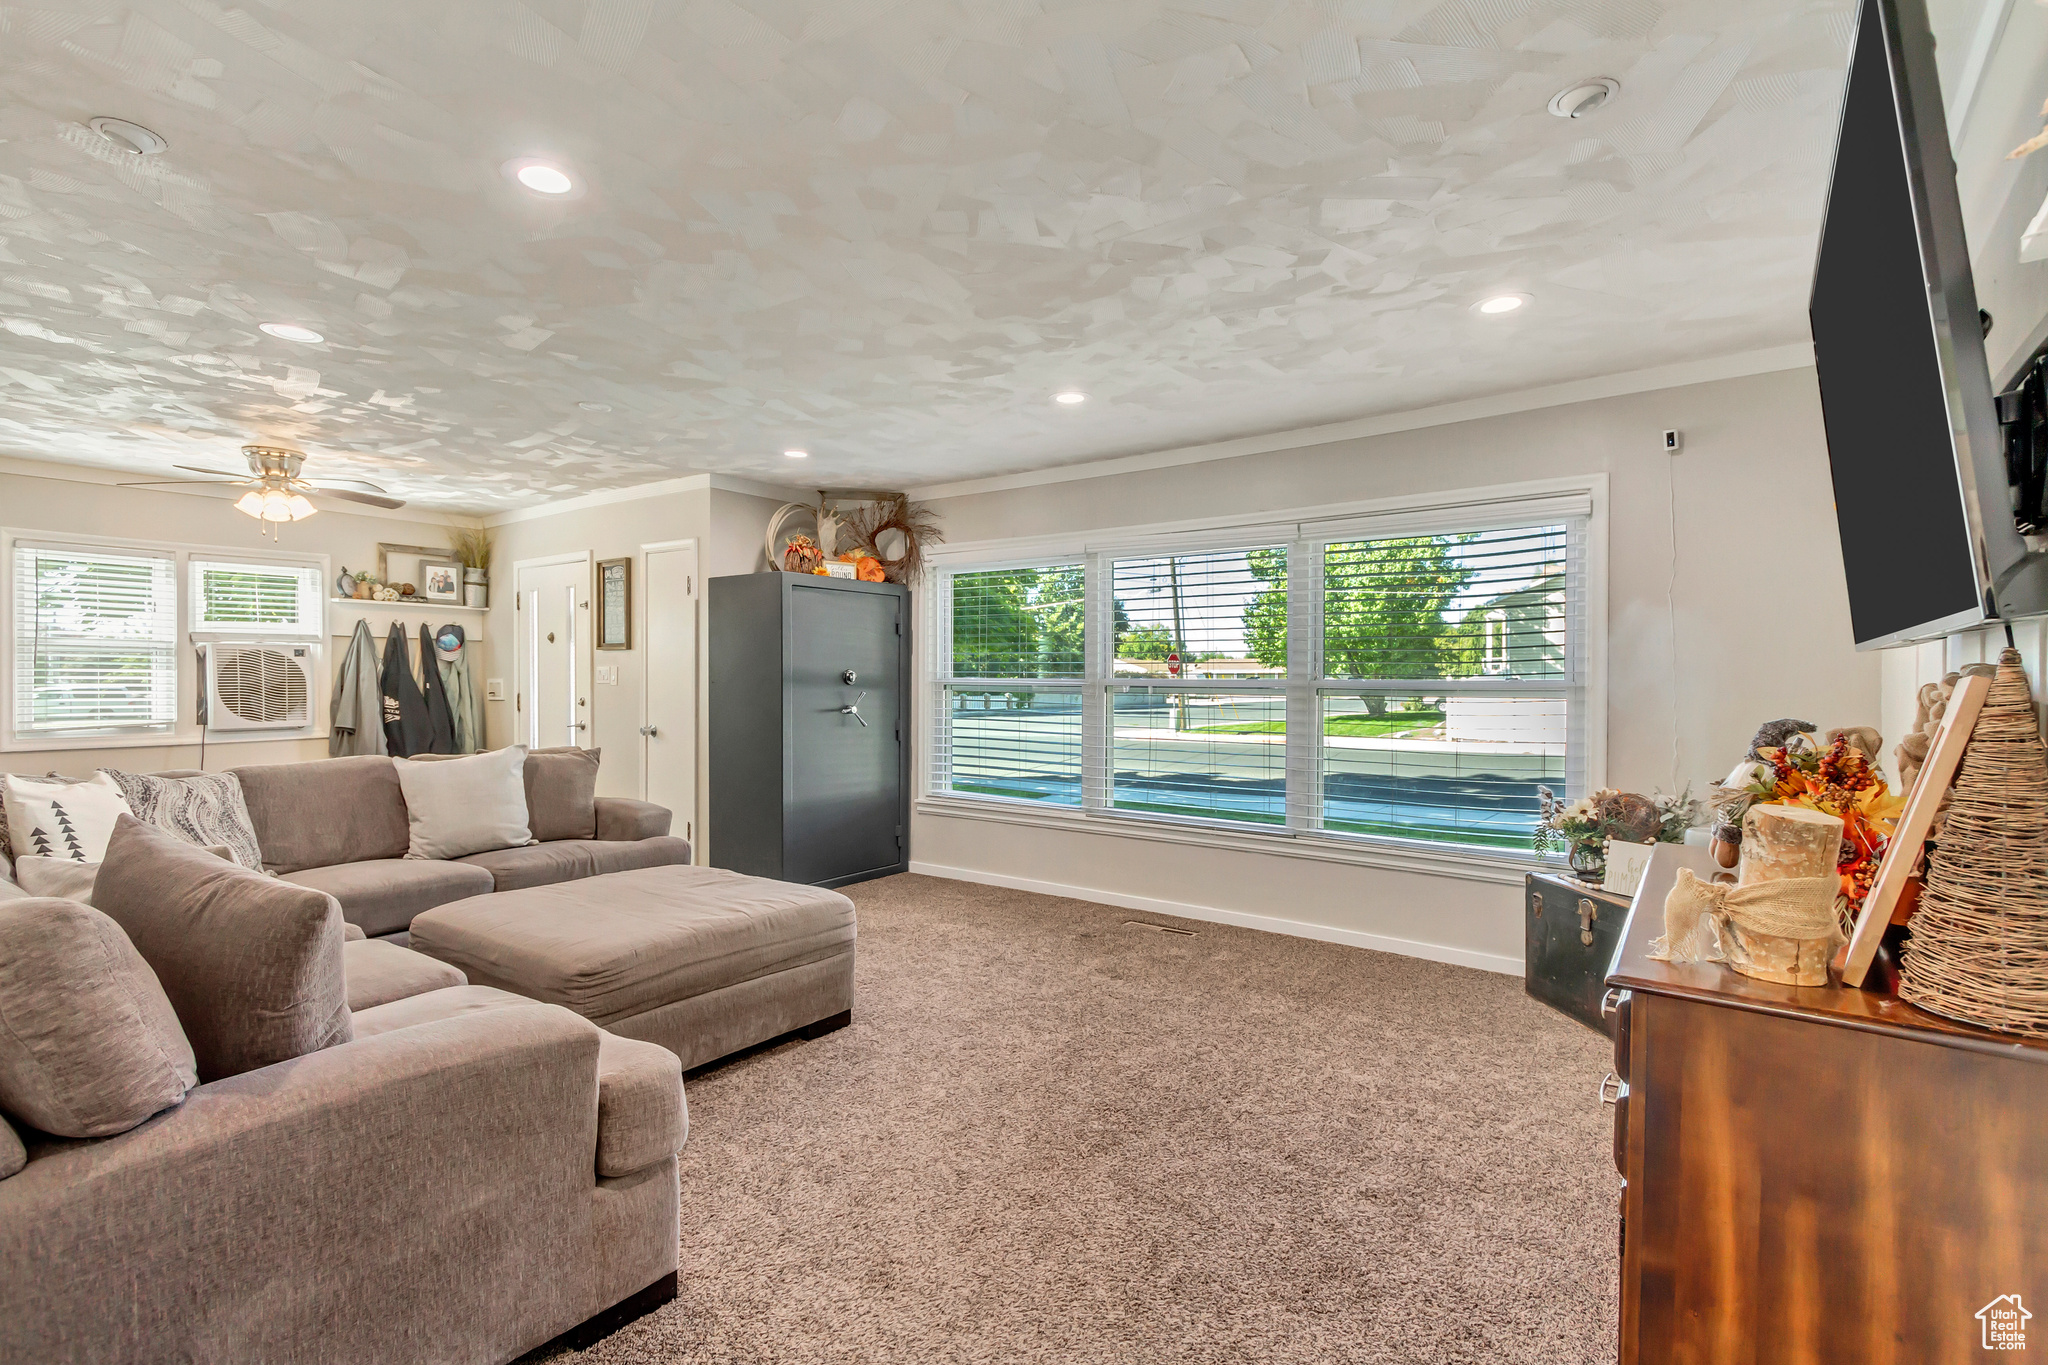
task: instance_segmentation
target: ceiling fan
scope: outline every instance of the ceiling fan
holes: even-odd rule
[[[302,452],[286,447],[252,444],[241,447],[252,475],[244,478],[227,472],[180,465],[175,468],[217,476],[214,480],[174,480],[125,482],[121,487],[186,486],[210,482],[244,485],[249,489],[235,504],[237,509],[271,526],[273,540],[276,536],[275,524],[301,520],[318,512],[305,494],[316,490],[326,497],[348,500],[388,510],[404,506],[404,500],[391,497],[375,484],[355,479],[312,481],[299,477],[305,458]],[[354,484],[371,492],[357,491],[337,484]]]

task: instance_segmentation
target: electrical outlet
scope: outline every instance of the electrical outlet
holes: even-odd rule
[[[487,682],[487,700],[503,702],[507,695],[505,681],[500,678],[489,678]]]

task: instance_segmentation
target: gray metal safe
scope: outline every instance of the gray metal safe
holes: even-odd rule
[[[911,652],[910,593],[901,585],[776,572],[709,579],[709,808],[706,821],[711,865],[752,875],[831,887],[907,870]]]

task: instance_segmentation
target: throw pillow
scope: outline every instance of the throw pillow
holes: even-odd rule
[[[129,773],[114,769],[99,770],[119,787],[131,813],[138,819],[201,847],[226,846],[239,866],[261,871],[262,855],[236,773],[227,772],[177,778]]]
[[[521,745],[477,755],[425,763],[399,758],[392,759],[404,794],[410,828],[408,859],[445,859],[532,843],[523,776],[528,751]]]
[[[100,862],[116,819],[129,811],[119,787],[102,772],[83,782],[54,781],[10,775],[0,776],[0,797],[7,809],[11,850],[14,858],[31,855],[65,858],[80,862]]]
[[[71,860],[30,855],[16,860],[16,882],[29,896],[66,899],[90,906],[100,862],[80,863]]]
[[[18,1135],[4,1117],[0,1115],[0,1180],[17,1173],[25,1167],[27,1158],[26,1149]]]
[[[244,869],[125,815],[117,823],[94,889],[95,905],[120,924],[161,982],[196,1053],[200,1080],[209,1082],[310,1053],[352,1039],[343,968],[344,922],[339,904],[326,893]]]
[[[62,1137],[101,1137],[125,1131],[180,1101],[196,1082],[195,1057],[162,986],[138,951],[109,916],[76,902],[57,899],[27,899],[0,903],[0,1108],[41,1130]]]
[[[555,747],[529,750],[522,774],[527,804],[529,828],[533,842],[596,838],[595,788],[602,748]],[[419,754],[410,756],[411,762],[446,762],[460,756]]]
[[[523,777],[532,836],[537,841],[596,838],[595,790],[602,749],[565,747],[533,750],[525,763]]]

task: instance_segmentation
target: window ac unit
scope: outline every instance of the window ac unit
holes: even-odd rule
[[[308,728],[312,719],[314,648],[308,644],[206,643],[198,646],[203,679],[198,719],[201,725],[213,731],[282,730]]]

